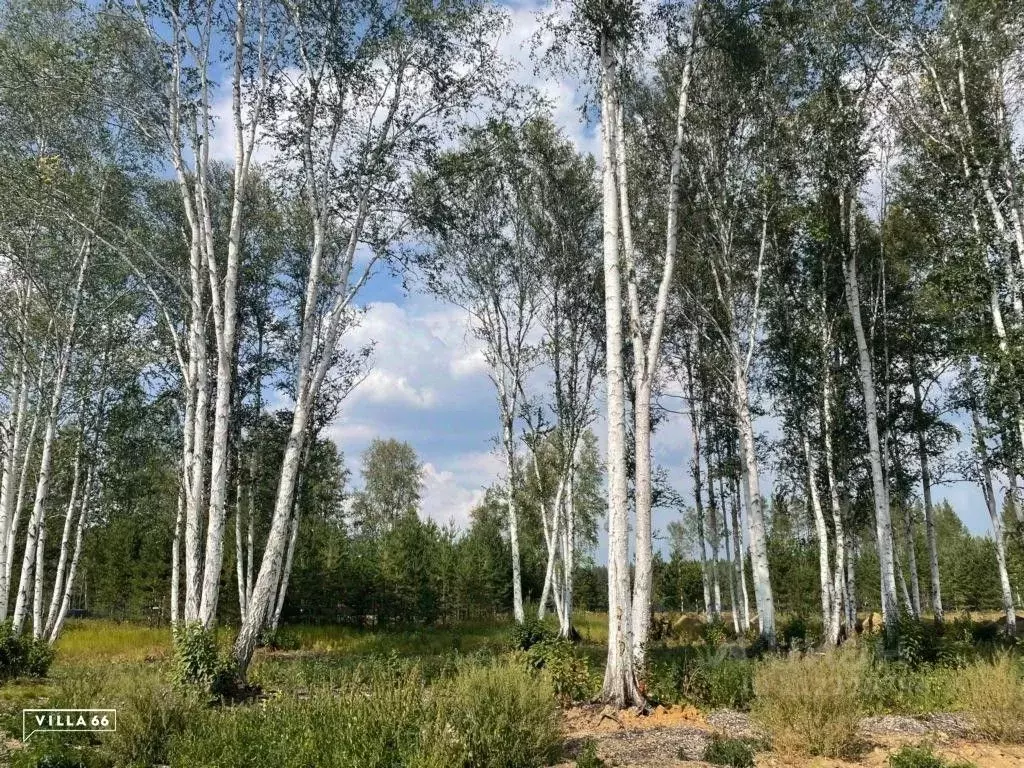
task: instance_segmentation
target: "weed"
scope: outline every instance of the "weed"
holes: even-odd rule
[[[596,742],[591,739],[587,739],[581,746],[576,757],[575,768],[607,768],[607,764],[598,755]]]
[[[704,751],[702,760],[715,765],[729,766],[731,768],[754,768],[755,762],[756,744],[750,740],[729,738],[716,735],[708,744]],[[679,759],[684,759],[682,753]]]
[[[1024,743],[1024,685],[1019,668],[1007,652],[999,652],[992,662],[979,662],[959,671],[956,683],[958,707],[968,713],[978,731],[987,738],[997,741]]]
[[[857,751],[857,727],[862,711],[860,690],[865,664],[863,658],[849,652],[835,652],[824,655],[809,655],[768,661],[759,666],[754,679],[755,697],[752,710],[754,715],[769,731],[774,746],[782,751],[843,758]]]
[[[951,762],[934,753],[930,747],[926,745],[914,746],[908,745],[901,748],[896,752],[889,756],[888,761],[889,768],[976,768],[975,764],[968,762]]]

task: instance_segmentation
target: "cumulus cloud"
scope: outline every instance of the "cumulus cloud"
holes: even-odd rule
[[[486,489],[500,473],[501,461],[492,453],[475,452],[451,457],[446,464],[449,468],[442,468],[430,461],[424,464],[424,485],[421,506],[422,515],[441,524],[453,523],[460,528],[468,527],[472,510],[483,501]]]

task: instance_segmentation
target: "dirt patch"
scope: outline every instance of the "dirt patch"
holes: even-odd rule
[[[598,756],[610,766],[621,768],[672,768],[706,766],[701,760],[705,748],[716,733],[735,738],[763,739],[766,733],[745,713],[722,709],[705,715],[691,707],[658,707],[645,715],[632,710],[620,712],[597,705],[575,707],[565,713],[566,761],[559,768],[571,768],[580,747],[591,740],[596,744]],[[969,761],[981,768],[1024,768],[1024,746],[989,744],[970,739],[970,723],[962,715],[938,713],[919,717],[889,715],[866,718],[860,724],[860,732],[865,741],[865,751],[856,761],[850,761],[763,752],[756,757],[758,768],[885,768],[890,754],[906,744],[931,744],[937,753],[952,760]]]

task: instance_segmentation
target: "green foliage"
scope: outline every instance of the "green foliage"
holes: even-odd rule
[[[931,747],[927,745],[914,746],[910,745],[905,745],[888,757],[888,764],[890,768],[977,768],[973,763],[966,761],[950,761],[935,754]]]
[[[555,639],[555,633],[544,622],[534,618],[529,618],[522,622],[515,622],[509,632],[509,644],[512,649],[526,651],[536,644]]]
[[[606,762],[599,757],[596,742],[592,739],[588,739],[582,743],[577,754],[575,764],[575,768],[607,768]]]
[[[439,695],[442,721],[459,734],[466,750],[462,765],[468,768],[530,768],[548,764],[558,758],[561,746],[560,719],[552,686],[544,677],[529,673],[514,665],[501,663],[492,665],[475,665],[467,667],[448,684],[443,686]]]
[[[176,628],[174,639],[174,675],[176,682],[186,686],[198,687],[208,691],[216,696],[233,697],[238,693],[239,677],[234,660],[229,651],[219,647],[215,630],[208,630],[198,623],[189,623]]]
[[[184,733],[205,710],[206,701],[195,691],[155,684],[138,686],[127,692],[118,709],[117,729],[106,738],[104,751],[118,768],[147,768],[154,765],[167,765],[170,761],[170,742],[179,734]]]
[[[303,768],[314,765],[336,768],[538,768],[557,757],[560,741],[557,707],[551,687],[543,678],[510,664],[466,665],[449,678],[437,681],[429,692],[419,668],[390,659],[360,665],[330,687],[312,690],[308,699],[277,698],[259,707],[224,708],[206,711],[172,743],[170,765],[194,768]]]
[[[26,634],[16,634],[13,630],[10,622],[4,622],[0,627],[0,682],[18,677],[45,677],[48,671],[54,656],[53,650],[44,639],[37,640]]]
[[[956,694],[957,708],[967,712],[979,733],[991,740],[1018,743],[1024,743],[1024,678],[1019,661],[1002,651],[990,662],[979,662],[959,671],[956,680]]]
[[[754,684],[756,695],[752,709],[753,716],[766,727],[771,736],[773,746],[781,751],[832,757],[849,756],[858,749],[857,727],[864,710],[859,693],[867,662],[859,655],[849,652],[833,652],[823,655],[805,655],[767,661],[758,666]]]
[[[914,666],[904,662],[876,661],[866,665],[861,683],[861,698],[867,712],[878,714],[888,713],[919,714],[949,710],[954,707],[956,670],[947,667],[927,665]]]
[[[591,668],[589,658],[572,643],[564,639],[555,638],[542,640],[531,645],[525,653],[532,667],[542,669],[551,682],[556,696],[564,704],[592,700],[597,694],[600,681]]]
[[[754,768],[755,762],[756,744],[752,740],[728,738],[717,735],[707,744],[702,757],[704,761],[715,765],[730,766],[730,768]],[[681,754],[680,759],[684,759]]]
[[[646,679],[649,696],[654,700],[666,703],[689,702],[699,707],[711,709],[724,707],[741,710],[748,709],[754,695],[754,663],[744,658],[736,658],[731,655],[728,648],[697,645],[674,649],[671,656],[662,658],[652,657]]]

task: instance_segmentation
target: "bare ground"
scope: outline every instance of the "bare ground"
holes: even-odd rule
[[[590,740],[595,741],[599,756],[610,766],[621,768],[672,768],[708,766],[700,760],[705,747],[716,733],[737,738],[762,738],[764,734],[746,713],[724,710],[703,715],[695,709],[686,707],[658,707],[646,716],[631,711],[619,712],[593,705],[572,708],[565,713],[568,757],[573,757],[581,745]],[[905,744],[929,743],[938,754],[952,759],[972,761],[980,768],[1024,768],[1024,746],[987,743],[973,739],[969,722],[956,714],[935,714],[924,717],[886,716],[865,718],[859,726],[866,748],[856,761],[781,755],[765,751],[757,756],[758,768],[884,768],[889,754]],[[569,768],[575,764],[571,761],[560,764],[560,768]]]

